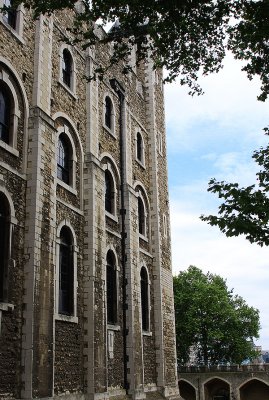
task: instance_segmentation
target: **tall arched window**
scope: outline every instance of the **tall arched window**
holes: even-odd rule
[[[61,230],[60,235],[59,263],[59,314],[70,315],[74,315],[74,258],[73,243],[73,239],[71,231],[68,227],[64,226]]]
[[[106,127],[108,127],[111,131],[113,128],[113,105],[111,100],[110,97],[106,96],[105,101],[105,123]]]
[[[142,136],[140,132],[137,132],[136,143],[136,154],[137,160],[139,160],[142,164],[144,161],[144,156],[143,141]]]
[[[57,177],[65,183],[70,185],[71,181],[72,159],[71,157],[72,153],[71,146],[67,137],[63,132],[59,137],[58,141],[57,152]]]
[[[72,85],[73,63],[73,62],[71,54],[68,49],[64,49],[63,51],[62,60],[62,79],[65,84],[66,84],[70,89]]]
[[[114,181],[111,172],[108,170],[106,170],[105,173],[105,210],[110,213],[113,214],[114,214],[114,210],[115,194]]]
[[[115,324],[117,321],[117,280],[116,265],[114,253],[110,249],[107,254],[107,258],[106,275],[107,305],[107,323],[110,324]]]
[[[15,3],[11,0],[4,0],[4,5],[7,7],[12,7],[6,12],[5,12],[3,17],[5,22],[14,29],[16,29],[17,15],[17,11],[15,7],[13,7],[13,3]]]
[[[145,267],[142,267],[141,270],[140,274],[141,292],[141,306],[142,326],[142,330],[144,331],[148,331],[149,329],[149,286],[148,275],[147,271]]]
[[[138,216],[139,232],[140,234],[145,236],[146,234],[146,226],[145,213],[145,209],[144,204],[141,198],[142,197],[138,197]]]
[[[0,86],[0,140],[4,141],[4,142],[9,144],[10,138],[10,129],[11,109],[11,105],[10,96],[8,92],[5,88]]]
[[[0,193],[0,302],[4,302],[7,301],[8,279],[8,265],[9,251],[10,229],[10,209],[8,201],[6,197],[3,193]]]

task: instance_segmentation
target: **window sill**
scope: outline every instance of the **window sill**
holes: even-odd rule
[[[3,18],[0,18],[0,21],[10,32],[20,43],[24,45],[25,43],[24,39],[23,39],[17,31],[17,30],[12,28],[9,24],[4,21]]]
[[[117,325],[107,324],[107,330],[116,331],[120,331],[120,329],[121,329],[119,325]]]
[[[78,194],[76,189],[75,189],[71,186],[70,186],[62,181],[58,178],[57,179],[57,184],[73,194],[76,195]]]
[[[0,302],[0,310],[3,311],[13,311],[14,309],[14,305],[10,303]]]
[[[113,131],[105,125],[103,123],[103,126],[104,130],[108,133],[115,139],[117,139],[117,138],[114,131]]]
[[[142,234],[139,233],[139,239],[140,239],[148,243],[149,241],[147,237]]]
[[[145,336],[152,337],[152,332],[150,331],[142,331],[142,335]]]
[[[114,215],[107,211],[105,211],[105,216],[109,218],[117,223],[118,223],[118,217]]]
[[[0,139],[0,147],[1,147],[13,155],[17,157],[19,156],[19,151],[14,148]]]
[[[144,169],[146,169],[144,162],[140,161],[137,157],[136,160],[136,162]]]
[[[73,100],[78,100],[78,98],[74,91],[61,80],[58,80],[58,82],[71,96],[75,99]]]
[[[63,321],[72,323],[76,323],[77,325],[78,321],[78,317],[65,315],[63,314],[56,314],[54,318],[55,318],[55,320]]]

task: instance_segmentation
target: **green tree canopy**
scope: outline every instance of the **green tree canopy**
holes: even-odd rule
[[[69,30],[74,43],[80,42],[84,46],[91,46],[97,42],[114,42],[114,52],[110,59],[111,65],[121,59],[125,60],[125,71],[129,70],[128,59],[132,46],[137,45],[138,62],[146,53],[150,53],[155,67],[165,67],[168,72],[167,80],[171,81],[179,75],[181,84],[187,84],[190,88],[190,93],[202,93],[197,80],[200,73],[205,74],[218,71],[221,67],[227,49],[231,50],[236,58],[247,61],[243,68],[247,73],[250,79],[255,75],[259,75],[262,84],[260,99],[265,100],[269,91],[269,0],[175,0],[171,1],[161,0],[145,0],[141,2],[136,0],[125,1],[121,0],[87,0],[81,1],[82,6],[78,12],[76,1],[72,0],[25,0],[24,5],[32,9],[36,17],[42,13],[49,13],[67,8],[75,11],[74,25]],[[119,21],[107,34],[100,37],[96,29],[97,25],[104,26]],[[15,8],[22,0],[13,0],[12,3]],[[103,68],[98,67],[96,72],[101,73]]]
[[[265,245],[269,246],[269,200],[268,196],[269,186],[269,145],[254,152],[253,158],[261,169],[257,174],[256,184],[245,187],[240,187],[238,183],[230,183],[223,181],[219,182],[215,179],[210,179],[208,191],[216,194],[219,198],[224,200],[218,209],[218,215],[202,215],[201,219],[213,226],[218,226],[221,231],[228,237],[243,235],[252,243],[256,243],[261,246]],[[265,128],[266,133],[268,133],[268,128]]]
[[[175,307],[177,350],[178,361],[185,364],[189,359],[190,347],[194,349],[197,355],[197,362],[207,364],[215,364],[221,362],[239,363],[248,357],[254,356],[253,343],[253,338],[257,338],[260,326],[259,321],[259,311],[253,307],[249,307],[241,297],[233,294],[233,290],[229,290],[224,279],[218,275],[210,273],[205,274],[198,268],[194,266],[190,266],[187,271],[183,271],[173,278],[174,288]]]

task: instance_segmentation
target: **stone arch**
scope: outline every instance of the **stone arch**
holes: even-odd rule
[[[183,400],[196,400],[196,390],[194,386],[189,382],[187,380],[181,379],[180,379],[178,383],[180,395]]]
[[[268,383],[267,383],[262,380],[256,378],[252,378],[244,382],[239,388],[239,396],[240,400],[256,400],[269,399],[269,387]]]
[[[230,386],[229,382],[224,379],[221,379],[217,377],[213,377],[205,382],[203,386],[204,388],[204,400],[230,400]]]

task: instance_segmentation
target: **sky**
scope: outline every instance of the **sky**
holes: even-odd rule
[[[180,86],[177,82],[165,85],[165,99],[170,199],[173,275],[194,265],[206,272],[210,271],[225,278],[229,289],[234,289],[234,293],[243,297],[248,305],[260,309],[261,337],[254,342],[265,350],[269,349],[268,293],[269,285],[269,249],[249,243],[244,237],[228,238],[215,227],[210,226],[198,218],[202,214],[216,214],[220,203],[216,195],[207,192],[208,182],[212,177],[229,182],[237,182],[242,186],[253,184],[256,179],[257,166],[252,157],[253,151],[267,144],[269,138],[264,135],[263,128],[269,124],[269,99],[265,103],[256,100],[260,92],[258,80],[249,81],[244,73],[239,62],[229,56],[225,58],[224,68],[218,73],[205,78],[201,78],[200,83],[206,93],[202,96],[189,97],[187,88]]]

